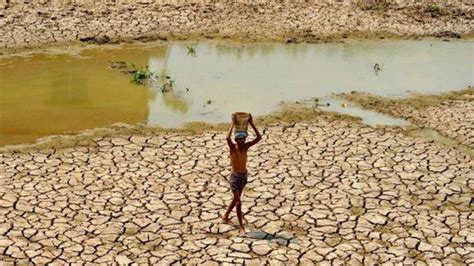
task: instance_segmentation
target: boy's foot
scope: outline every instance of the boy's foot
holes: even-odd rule
[[[229,218],[223,217],[222,218],[223,223],[227,224],[231,224],[231,220]]]
[[[239,236],[245,236],[246,234],[245,229],[244,228],[240,228],[239,232]]]

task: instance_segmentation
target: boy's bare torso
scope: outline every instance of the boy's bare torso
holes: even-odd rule
[[[247,167],[246,169],[247,159],[247,154],[248,148],[246,147],[240,149],[239,149],[236,144],[234,148],[230,150],[230,161],[231,159],[232,172],[238,175],[247,173]]]

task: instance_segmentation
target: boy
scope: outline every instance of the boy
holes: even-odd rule
[[[229,215],[233,208],[236,207],[237,215],[240,227],[239,235],[245,235],[245,230],[242,222],[243,218],[241,207],[241,201],[240,201],[243,190],[247,182],[247,170],[246,166],[247,160],[247,153],[248,149],[259,142],[262,138],[260,133],[254,125],[251,113],[249,118],[249,122],[256,135],[255,139],[246,143],[247,132],[237,132],[234,138],[236,143],[233,143],[231,139],[231,135],[235,125],[235,114],[232,114],[232,122],[227,135],[227,142],[230,149],[230,156],[232,168],[232,172],[229,179],[230,185],[233,195],[233,199],[222,219],[226,223],[230,223]]]

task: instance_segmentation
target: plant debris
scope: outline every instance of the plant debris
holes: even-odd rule
[[[148,65],[143,68],[138,68],[133,64],[128,64],[124,61],[112,61],[114,62],[110,62],[110,68],[116,70],[120,71],[121,73],[126,74],[131,76],[131,82],[142,85],[146,83],[146,82],[150,82],[158,78],[158,74],[155,72],[149,70]]]

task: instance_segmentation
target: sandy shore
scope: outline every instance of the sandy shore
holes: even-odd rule
[[[249,155],[249,182],[243,198],[243,210],[248,221],[246,237],[238,237],[235,215],[231,226],[221,223],[220,218],[231,195],[226,179],[230,172],[223,130],[217,130],[192,135],[183,133],[155,134],[133,133],[99,136],[66,148],[39,148],[21,152],[0,152],[0,261],[44,264],[49,262],[66,263],[165,263],[244,263],[256,265],[266,262],[278,264],[309,264],[322,262],[359,264],[394,263],[413,264],[420,261],[430,264],[473,264],[474,231],[472,227],[472,158],[458,150],[419,138],[407,137],[401,129],[372,128],[349,119],[336,119],[332,116],[319,115],[308,121],[270,125],[265,128],[263,140]],[[437,103],[417,112],[425,115],[436,109],[445,114],[440,120],[455,127],[471,118],[457,119],[454,113],[466,113],[465,109],[441,109],[447,106],[472,108],[472,102],[463,99],[449,105]],[[456,131],[465,134],[469,140],[472,132]]]
[[[438,6],[434,8],[428,5],[382,6],[363,7],[356,5],[301,3],[275,3],[262,4],[220,3],[202,5],[188,4],[178,6],[158,4],[92,6],[69,5],[65,7],[56,7],[45,5],[14,5],[7,9],[0,11],[0,47],[6,48],[42,45],[48,43],[61,43],[78,41],[94,43],[110,43],[134,40],[141,41],[204,38],[233,38],[251,40],[275,40],[289,42],[319,42],[341,40],[348,37],[357,38],[378,38],[393,37],[400,38],[424,36],[453,37],[472,36],[474,9],[470,6]]]

